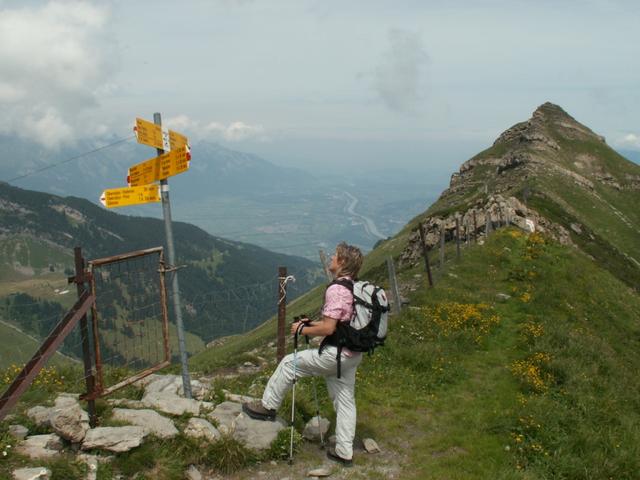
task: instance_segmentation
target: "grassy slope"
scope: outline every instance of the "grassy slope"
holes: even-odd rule
[[[358,433],[363,436],[373,435],[385,448],[397,451],[403,462],[402,478],[609,478],[632,478],[640,465],[638,451],[640,443],[639,382],[635,374],[640,365],[635,353],[640,336],[640,299],[629,288],[580,253],[557,245],[533,243],[516,232],[499,232],[485,246],[468,249],[459,264],[449,263],[448,272],[433,291],[420,284],[412,299],[412,307],[392,322],[388,345],[362,364],[358,384]],[[232,339],[221,349],[212,349],[191,359],[193,367],[216,366],[232,363],[261,342],[271,341],[274,325],[266,325],[249,336]],[[452,306],[455,302],[473,310],[479,304],[489,305],[482,315],[462,321],[453,314],[450,320],[461,328],[449,329],[445,323],[434,321],[433,308]],[[297,395],[304,406],[308,388],[303,381]],[[484,333],[489,317],[497,315],[501,321]],[[496,304],[496,294],[502,292],[513,296],[508,301]],[[402,271],[400,278],[409,281],[418,271]],[[332,413],[323,391],[323,412]],[[320,302],[317,291],[307,303]],[[357,463],[371,462],[367,457],[359,456]],[[521,362],[519,372],[511,371],[516,362]],[[293,315],[303,311],[293,306]]]
[[[0,338],[4,339],[0,345],[0,369],[4,369],[13,364],[20,365],[24,365],[36,351],[40,344],[30,337],[7,325],[0,323]],[[67,365],[71,363],[76,363],[57,353],[56,353],[48,363],[50,365]]]

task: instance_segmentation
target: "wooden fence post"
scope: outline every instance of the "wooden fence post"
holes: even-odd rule
[[[440,233],[440,269],[444,268],[445,254],[445,228],[444,223],[439,227],[441,228]]]
[[[433,289],[433,282],[428,253],[428,248],[426,243],[426,239],[424,231],[421,224],[419,230],[425,264],[425,268],[428,276],[429,287]]]
[[[477,235],[478,230],[477,223],[476,211],[474,209],[473,214],[473,233],[474,243],[477,243]]]
[[[387,262],[389,278],[391,288],[394,299],[393,306],[393,310],[395,314],[399,314],[401,310],[401,301],[397,281],[393,259],[390,255],[387,258]]]
[[[460,257],[460,223],[459,218],[456,214],[456,252],[457,258],[459,261]]]
[[[279,267],[278,272],[279,281],[278,296],[278,312],[277,335],[277,361],[280,362],[284,356],[285,352],[285,333],[286,311],[286,289],[287,267]]]

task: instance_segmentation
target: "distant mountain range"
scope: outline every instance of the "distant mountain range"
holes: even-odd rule
[[[164,224],[160,219],[119,215],[80,198],[60,196],[17,188],[0,182],[0,297],[7,297],[7,307],[18,301],[27,306],[31,299],[8,295],[19,293],[28,294],[34,303],[42,303],[44,310],[31,312],[29,317],[14,316],[16,321],[31,322],[50,314],[54,316],[61,311],[59,303],[67,306],[74,294],[60,295],[68,290],[65,277],[73,272],[73,247],[82,246],[84,255],[88,260],[163,245],[165,237]],[[303,258],[274,253],[253,245],[217,238],[190,224],[175,221],[174,230],[177,264],[183,266],[179,274],[186,329],[205,342],[217,337],[245,331],[262,322],[276,311],[278,266],[285,266],[298,280],[290,286],[289,297],[293,298],[324,279],[318,265]],[[118,295],[119,308],[124,312],[132,310],[126,291]],[[49,329],[38,326],[37,331],[27,328],[31,333],[41,334]]]
[[[170,178],[173,217],[195,224],[215,235],[256,244],[274,250],[318,259],[318,248],[331,248],[339,241],[346,240],[369,250],[380,238],[370,232],[377,231],[388,237],[434,199],[441,186],[429,183],[429,179],[367,170],[352,178],[324,173],[316,176],[299,169],[280,167],[255,155],[228,149],[220,145],[202,141],[192,145],[192,160],[189,172]],[[104,189],[124,186],[128,167],[155,156],[155,150],[138,144],[132,139],[15,181],[14,185],[64,196],[71,195],[86,198],[95,203]],[[72,159],[80,152],[91,152],[97,145],[87,142],[80,142],[72,148],[65,148],[53,153],[22,139],[0,135],[0,178],[9,180],[50,165]],[[123,214],[159,217],[162,211],[156,204],[121,209]],[[348,210],[353,195],[358,199],[356,211],[352,213]],[[376,224],[376,229],[370,229],[363,215]],[[102,145],[108,144],[116,139],[104,139]]]

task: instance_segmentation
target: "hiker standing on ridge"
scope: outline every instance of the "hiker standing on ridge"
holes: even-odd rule
[[[336,412],[336,447],[327,451],[328,458],[347,466],[352,466],[353,446],[356,424],[355,384],[356,370],[362,359],[362,354],[343,348],[338,361],[335,334],[338,322],[349,322],[354,314],[353,295],[350,289],[335,281],[352,282],[356,279],[364,257],[359,249],[342,242],[336,248],[335,254],[331,257],[330,270],[335,279],[326,290],[321,320],[311,322],[296,322],[292,324],[291,333],[300,335],[325,337],[319,349],[307,349],[297,353],[297,359],[292,353],[284,357],[269,380],[263,395],[262,400],[243,404],[243,411],[253,419],[275,421],[276,412],[294,381],[294,367],[296,377],[321,376],[325,378],[329,394]]]

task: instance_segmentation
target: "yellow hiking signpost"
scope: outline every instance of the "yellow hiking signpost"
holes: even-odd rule
[[[184,172],[189,169],[190,161],[190,151],[188,146],[184,145],[169,152],[142,162],[129,168],[127,179],[129,186],[137,186],[146,185]]]
[[[163,128],[159,125],[140,118],[136,118],[136,125],[134,129],[138,143],[140,143],[166,151],[170,151],[187,145],[188,141],[187,137],[175,131]]]
[[[168,178],[189,170],[191,155],[187,137],[177,132],[162,127],[160,113],[154,113],[154,123],[136,117],[135,133],[138,143],[157,148],[157,156],[128,168],[127,182],[129,187],[105,190],[99,199],[105,207],[110,208],[141,204],[161,201],[165,226],[168,267],[167,271],[173,272],[171,279],[173,298],[173,303],[181,361],[183,386],[184,393],[187,398],[192,399],[191,383],[187,362],[187,356],[178,280],[178,273],[175,264],[175,252],[172,227]]]
[[[161,201],[160,186],[156,184],[138,186],[104,190],[100,198],[100,202],[107,208],[111,208],[142,204]]]

